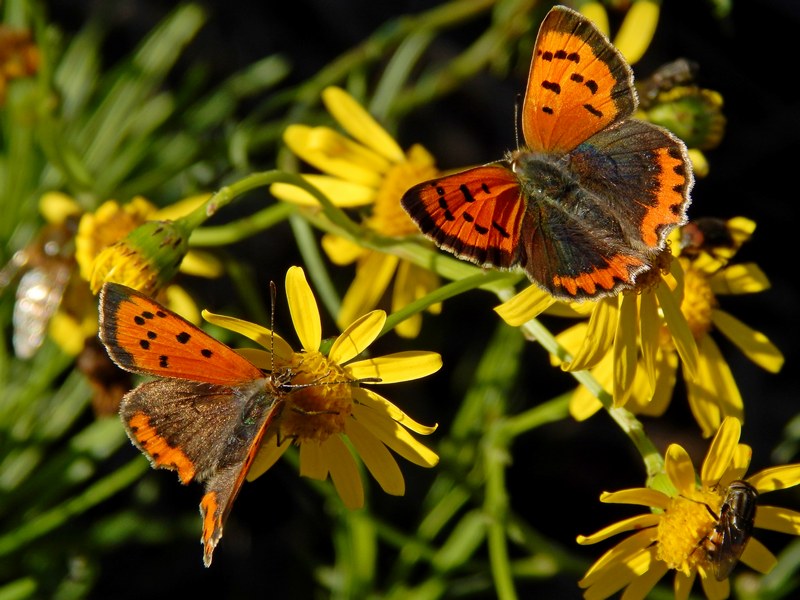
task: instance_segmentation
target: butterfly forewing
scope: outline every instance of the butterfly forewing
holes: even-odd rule
[[[106,283],[100,293],[100,336],[113,360],[123,369],[137,373],[179,378],[210,383],[233,385],[263,377],[262,372],[235,352],[184,319],[142,294],[119,284]]]
[[[632,71],[620,53],[585,17],[566,7],[556,6],[546,16],[540,29],[534,49],[522,114],[522,129],[526,144],[533,150],[560,153],[568,152],[597,132],[630,115],[635,111],[637,103]]]
[[[421,230],[437,244],[458,256],[484,266],[507,268],[515,263],[520,222],[526,206],[520,195],[519,183],[513,172],[500,166],[484,166],[416,185],[406,192],[402,200],[403,207],[417,223]]]

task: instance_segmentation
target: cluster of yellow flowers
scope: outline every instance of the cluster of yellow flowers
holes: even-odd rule
[[[605,553],[578,582],[589,599],[603,599],[625,588],[625,598],[643,598],[664,575],[675,570],[675,598],[687,598],[698,574],[708,598],[728,597],[730,568],[739,560],[765,574],[777,560],[750,532],[753,527],[800,535],[800,512],[759,504],[753,513],[756,496],[800,484],[800,464],[770,468],[746,477],[752,450],[739,442],[745,406],[731,369],[714,338],[720,333],[759,367],[776,374],[783,366],[783,355],[766,337],[721,308],[724,295],[758,293],[770,288],[768,279],[755,263],[736,263],[736,252],[754,232],[755,223],[743,216],[730,219],[697,219],[673,231],[659,265],[633,289],[597,300],[578,303],[557,300],[534,284],[508,295],[494,310],[509,326],[522,327],[543,314],[567,317],[574,323],[554,336],[561,351],[551,362],[566,373],[586,372],[592,385],[577,385],[571,397],[569,411],[576,420],[586,420],[602,409],[652,417],[664,414],[682,378],[691,411],[703,437],[712,441],[698,475],[685,449],[675,443],[667,449],[661,473],[651,473],[652,486],[602,494],[601,502],[641,505],[650,510],[578,539],[578,544],[593,544],[627,531],[632,535]],[[363,353],[384,331],[388,315],[378,308],[388,293],[390,312],[400,311],[441,288],[440,274],[415,256],[403,254],[390,244],[360,243],[332,225],[320,243],[333,265],[356,265],[336,320],[341,332],[331,344],[323,343],[320,311],[303,269],[293,266],[286,274],[285,289],[300,350],[263,326],[205,312],[206,321],[249,337],[265,349],[242,351],[256,367],[293,374],[283,410],[261,440],[261,449],[247,473],[250,480],[261,475],[294,443],[300,448],[300,475],[332,482],[347,508],[363,506],[364,492],[353,450],[385,492],[402,496],[406,484],[392,452],[421,467],[435,467],[439,457],[410,434],[429,435],[437,428],[418,423],[369,386],[417,379],[435,373],[443,365],[438,353],[421,351],[363,358]],[[63,194],[49,193],[42,198],[41,211],[52,225],[74,220],[74,267],[62,284],[63,299],[49,316],[51,337],[71,354],[78,354],[99,328],[92,298],[107,281],[119,282],[146,293],[197,324],[201,315],[188,293],[172,281],[177,271],[205,277],[221,276],[225,268],[215,256],[190,247],[191,233],[213,210],[213,195],[194,197],[162,210],[140,197],[123,204],[110,200],[88,213]],[[364,239],[406,242],[420,232],[399,203],[407,189],[440,174],[430,153],[417,144],[405,151],[351,95],[336,86],[324,89],[321,100],[338,126],[292,124],[282,135],[288,149],[318,172],[301,175],[304,186],[278,179],[269,186],[271,194],[310,218],[325,218],[315,190],[337,209],[358,209]],[[702,150],[718,143],[724,123],[718,94],[687,84],[643,89],[642,119],[669,121],[675,103],[699,108],[701,134],[693,139],[690,155],[698,175],[708,172]],[[658,20],[657,2],[635,2],[615,44],[632,63],[644,52]],[[416,338],[427,316],[416,310],[393,328],[401,337]],[[590,1],[583,10],[602,23],[605,13]],[[425,304],[432,316],[442,309],[437,302]]]

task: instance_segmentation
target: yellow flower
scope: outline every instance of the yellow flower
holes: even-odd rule
[[[725,223],[730,236],[713,238],[724,240],[706,250],[686,243],[678,244],[682,231],[675,232],[671,247],[682,254],[675,262],[679,263],[683,281],[683,293],[679,306],[685,325],[678,329],[688,348],[687,336],[696,348],[694,369],[683,357],[678,345],[680,338],[660,321],[659,311],[667,315],[662,305],[641,311],[639,353],[635,354],[636,338],[628,340],[628,360],[636,363],[621,395],[620,373],[628,373],[604,349],[610,343],[612,324],[616,322],[618,331],[621,320],[602,316],[598,306],[588,325],[581,324],[559,336],[559,340],[567,349],[575,352],[575,358],[565,368],[571,370],[590,367],[598,382],[613,389],[615,406],[627,401],[626,408],[637,414],[659,416],[667,408],[676,382],[678,364],[682,362],[689,406],[705,437],[712,435],[724,417],[733,416],[743,421],[743,402],[731,370],[711,334],[715,330],[721,332],[753,362],[770,372],[780,371],[784,361],[783,355],[764,334],[754,330],[718,306],[720,295],[753,293],[766,290],[770,283],[757,265],[751,263],[728,265],[729,260],[755,227],[751,221],[738,217]],[[571,400],[570,410],[574,417],[584,420],[602,406],[585,388],[579,388]],[[641,310],[647,300],[646,291],[638,299]],[[648,325],[644,319],[648,314],[656,320]],[[689,223],[686,227],[692,232],[697,224]],[[577,361],[589,356],[589,360]]]
[[[277,379],[290,378],[280,412],[266,432],[259,452],[248,473],[248,480],[255,479],[271,467],[293,442],[300,448],[300,475],[324,481],[329,476],[347,508],[360,508],[364,502],[364,493],[358,467],[353,455],[354,450],[385,492],[401,496],[405,489],[404,478],[390,450],[419,466],[432,467],[438,463],[438,456],[416,440],[407,430],[424,435],[431,434],[437,428],[420,425],[382,396],[361,383],[384,384],[412,380],[431,374],[441,367],[440,355],[430,352],[404,352],[380,357],[357,359],[378,336],[386,320],[386,312],[378,310],[367,313],[348,326],[332,344],[327,355],[321,352],[322,337],[320,316],[316,302],[301,267],[291,267],[286,276],[286,290],[291,316],[303,350],[294,351],[288,343],[268,329],[233,318],[203,312],[204,317],[210,322],[248,337],[274,353],[253,349],[241,351],[257,366],[271,370]]]
[[[408,187],[437,175],[433,158],[421,145],[414,145],[405,153],[388,133],[344,90],[330,86],[323,91],[322,98],[328,110],[353,140],[328,127],[319,126],[291,125],[284,132],[284,141],[294,153],[324,174],[305,174],[304,178],[320,190],[337,206],[345,208],[369,207],[370,211],[363,221],[365,227],[386,237],[402,237],[418,233],[418,229],[401,207],[400,199]],[[344,296],[337,322],[342,327],[377,306],[394,278],[390,310],[396,311],[438,287],[438,278],[428,270],[396,257],[360,247],[352,242],[334,235],[325,235],[322,241],[323,248],[334,263],[340,265],[356,263],[356,276]],[[271,193],[279,199],[304,206],[318,207],[317,201],[303,189],[287,184],[277,183],[270,186]],[[422,316],[417,314],[403,322],[395,330],[403,337],[415,337],[421,328]],[[428,310],[438,312],[441,308],[437,305]]]
[[[105,280],[120,282],[155,297],[164,285],[172,278],[176,263],[180,264],[180,270],[185,273],[212,278],[221,275],[221,264],[211,255],[194,250],[188,251],[188,232],[179,229],[180,218],[189,214],[208,199],[208,195],[198,195],[161,210],[142,197],[136,197],[128,203],[120,206],[115,200],[108,200],[93,213],[86,213],[81,218],[76,239],[76,256],[82,277],[89,282],[93,292],[97,293]]]
[[[578,536],[577,542],[584,545],[597,543],[619,533],[634,532],[631,536],[604,554],[587,572],[579,584],[585,590],[584,597],[590,600],[607,598],[625,587],[625,599],[645,598],[658,581],[671,570],[675,571],[674,589],[676,599],[687,599],[698,574],[706,597],[714,599],[726,599],[730,592],[728,574],[735,561],[735,553],[726,557],[715,554],[713,541],[725,528],[725,512],[730,516],[731,506],[723,506],[731,483],[744,480],[745,484],[734,485],[762,494],[800,484],[800,463],[769,468],[743,479],[749,465],[752,450],[739,442],[741,424],[736,418],[728,417],[723,421],[710,446],[698,477],[687,452],[679,445],[673,444],[667,449],[665,467],[669,490],[663,491],[647,488],[637,488],[601,494],[601,502],[639,505],[651,508],[651,512],[632,517],[609,526],[589,536]],[[775,506],[757,505],[754,527],[800,536],[800,513]],[[761,573],[768,573],[778,560],[760,541],[745,535],[741,544],[735,544],[731,550],[742,550],[740,561]]]
[[[122,205],[112,200],[105,202],[95,212],[84,212],[72,198],[60,192],[48,192],[41,197],[40,211],[50,223],[62,223],[67,217],[79,219],[74,241],[74,257],[80,277],[71,277],[60,306],[50,321],[49,334],[65,353],[77,356],[84,348],[84,340],[97,334],[97,312],[89,284],[94,278],[96,285],[99,280],[94,274],[98,261],[109,269],[120,269],[140,278],[148,271],[140,266],[131,268],[131,260],[120,262],[115,260],[121,249],[118,243],[147,221],[176,219],[194,209],[206,196],[193,197],[160,210],[144,198],[136,197],[129,203]],[[186,318],[195,323],[200,322],[200,312],[189,295],[182,288],[170,284],[157,295],[159,299]],[[183,273],[207,277],[218,277],[221,273],[221,265],[212,255],[192,250],[185,255],[180,268]]]

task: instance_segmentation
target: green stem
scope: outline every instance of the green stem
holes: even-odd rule
[[[501,428],[493,427],[485,439],[483,456],[486,479],[484,508],[488,517],[487,538],[490,566],[497,596],[501,600],[515,600],[517,596],[513,581],[513,576],[507,544],[507,532],[506,528],[509,503],[505,480],[505,470],[508,464],[508,440]]]
[[[658,450],[646,434],[641,423],[634,414],[623,408],[613,406],[613,398],[597,381],[589,370],[568,372],[580,384],[585,386],[602,404],[607,413],[619,426],[632,442],[642,457],[649,477],[662,470],[663,460]],[[563,360],[570,360],[569,354],[558,342],[551,332],[536,319],[532,319],[522,326],[524,333],[531,339],[535,340],[546,350],[551,354]]]
[[[286,219],[297,210],[290,203],[279,202],[246,217],[223,225],[203,227],[194,230],[190,239],[190,245],[194,247],[211,247],[226,246],[243,240],[269,228]]]
[[[423,311],[431,306],[470,290],[480,288],[492,283],[499,282],[509,285],[516,279],[515,275],[499,271],[490,271],[477,273],[442,286],[432,292],[394,312],[388,318],[380,334],[381,336],[395,328],[398,324],[417,313]]]

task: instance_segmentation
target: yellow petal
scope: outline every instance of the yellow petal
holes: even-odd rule
[[[199,325],[201,321],[201,313],[190,294],[183,288],[177,285],[170,285],[165,290],[167,306],[172,310],[192,323]]]
[[[77,202],[71,197],[61,192],[53,191],[44,193],[40,198],[39,203],[39,212],[49,224],[63,224],[70,216],[77,216],[82,214],[83,210]]]
[[[579,10],[584,16],[594,23],[594,24],[604,35],[609,36],[609,28],[608,15],[604,5],[600,2],[594,1],[589,1],[581,4]]]
[[[361,317],[351,324],[336,340],[331,347],[328,357],[330,361],[340,364],[345,363],[357,356],[367,348],[377,337],[386,322],[386,313],[381,310],[375,310]]]
[[[624,558],[624,562],[620,561],[612,564],[608,568],[584,594],[584,600],[602,600],[611,596],[621,589],[629,585],[635,580],[650,570],[651,566],[655,560],[655,547],[649,547],[638,551]],[[585,586],[588,577],[580,581],[578,585]]]
[[[427,376],[439,370],[442,365],[441,357],[438,353],[422,351],[406,351],[360,361],[345,366],[345,371],[354,379],[361,379],[376,378],[380,379],[380,383],[393,383],[412,380]]]
[[[423,297],[438,287],[439,281],[435,273],[427,269],[420,267],[402,259],[398,264],[393,286],[391,309],[394,312]],[[400,336],[406,338],[413,338],[418,335],[422,325],[422,315],[417,313],[398,324],[395,328],[395,332]],[[441,304],[431,305],[428,310],[435,314],[441,311]]]
[[[321,244],[323,249],[334,264],[341,266],[348,265],[354,262],[362,256],[367,251],[361,246],[343,237],[332,234],[326,234],[322,237]]]
[[[194,249],[189,251],[184,257],[180,266],[180,272],[189,275],[207,278],[216,278],[221,276],[224,272],[224,267],[221,261],[215,256],[209,252]]]
[[[338,435],[329,437],[321,446],[328,462],[331,478],[335,488],[338,494],[347,508],[353,510],[363,507],[364,501],[364,492],[358,467],[350,451]]]
[[[391,418],[387,418],[386,415],[365,406],[356,404],[353,408],[353,416],[379,440],[398,454],[410,462],[423,467],[432,467],[438,464],[439,458],[434,452],[418,441],[403,427]]]
[[[764,574],[768,573],[776,566],[778,561],[774,554],[767,549],[758,539],[751,537],[741,556],[741,561],[758,572]]]
[[[725,579],[722,581],[717,581],[715,577],[709,573],[703,571],[702,563],[698,566],[698,570],[701,574],[701,583],[703,592],[708,600],[727,600],[730,596],[730,579]]]
[[[712,320],[715,326],[743,352],[749,359],[769,372],[776,373],[783,367],[784,357],[778,348],[763,334],[750,328],[745,324],[728,313],[720,310],[713,310],[712,315]]]
[[[715,274],[710,280],[710,285],[713,292],[718,295],[731,294],[746,294],[762,292],[770,288],[770,283],[767,277],[756,263],[744,263],[740,264],[731,265]]]
[[[582,587],[588,587],[605,578],[609,571],[619,565],[623,565],[632,557],[651,546],[656,531],[651,526],[628,537],[607,552],[592,565],[578,584]],[[577,542],[583,545],[601,540],[590,537],[578,536]]]
[[[569,405],[569,411],[572,418],[579,422],[588,419],[599,411],[603,407],[602,403],[583,386],[578,386],[573,392]]]
[[[696,580],[697,572],[693,570],[688,576],[679,571],[676,571],[674,582],[674,586],[675,600],[689,600],[690,594]]]
[[[307,440],[300,445],[300,475],[318,480],[323,481],[327,478],[329,471],[329,457],[323,450],[323,445],[317,441]]]
[[[345,294],[337,320],[339,327],[343,329],[357,318],[376,307],[388,286],[395,272],[399,259],[395,256],[373,251],[369,251],[364,254],[357,264],[356,269],[356,276]]]
[[[699,342],[699,349],[697,369],[694,379],[686,381],[689,404],[694,416],[706,437],[714,433],[722,417],[731,416],[743,420],[743,402],[736,382],[730,369],[713,339],[706,335]]]
[[[634,578],[626,588],[620,600],[645,600],[658,582],[671,570],[665,562],[656,559],[653,552],[647,554],[650,558],[647,568],[639,577]]]
[[[429,435],[436,431],[437,426],[427,426],[417,422],[388,400],[378,394],[371,389],[358,387],[353,389],[353,397],[355,401],[377,412],[384,414],[413,432],[423,435]]]
[[[624,293],[621,297],[619,314],[616,325],[613,348],[614,365],[613,394],[613,402],[615,407],[624,406],[628,399],[632,390],[632,384],[638,365],[638,352],[637,339],[638,327],[637,316],[638,316],[636,295]]]
[[[562,364],[562,369],[566,371],[574,371],[588,369],[594,366],[606,355],[614,340],[615,327],[619,317],[618,303],[615,298],[610,300],[604,299],[596,303],[589,320],[587,328],[583,331],[582,342],[578,351],[574,353],[571,362]]]
[[[647,373],[639,369],[634,380],[634,387],[631,397],[626,405],[627,409],[637,415],[660,416],[665,412],[671,402],[677,377],[678,358],[677,353],[671,350],[658,351],[658,358],[655,364],[656,379],[654,384],[650,383]]]
[[[167,206],[159,209],[149,217],[155,220],[176,220],[189,214],[196,209],[210,198],[212,194],[208,193],[204,193],[191,196]],[[153,206],[148,202],[141,198],[145,203],[141,206]]]
[[[630,64],[636,63],[642,56],[650,45],[658,23],[660,12],[660,3],[650,0],[640,0],[633,3],[627,13],[613,42],[615,47],[619,50]]]
[[[280,447],[277,443],[277,436],[275,432],[269,432],[266,435],[247,473],[247,480],[252,481],[258,478],[274,465],[277,461],[290,446],[289,442],[284,442]]]
[[[669,502],[669,497],[660,491],[648,488],[632,488],[613,492],[606,492],[602,493],[600,499],[602,503],[627,504],[638,505],[656,508],[666,509]]]
[[[532,284],[517,294],[507,301],[494,308],[495,312],[508,324],[514,327],[520,326],[537,316],[553,304],[555,300],[552,296],[542,290],[537,286]]]
[[[695,177],[704,177],[708,175],[710,168],[708,161],[705,155],[701,150],[694,148],[689,148],[687,151],[692,167],[692,171]]]
[[[280,358],[285,361],[290,360],[293,354],[293,350],[289,344],[279,336],[269,329],[256,324],[233,317],[212,313],[206,310],[202,310],[202,315],[205,320],[213,324],[223,328],[240,334],[254,341],[270,352],[274,346],[275,356]]]
[[[376,195],[376,191],[374,187],[325,175],[303,174],[302,177],[321,192],[336,206],[347,208],[365,206],[374,202]],[[270,187],[270,193],[275,197],[283,201],[303,206],[320,207],[319,202],[312,194],[300,187],[287,183],[273,183]]]
[[[594,544],[624,532],[644,530],[644,529],[657,526],[660,520],[661,516],[653,513],[646,513],[625,519],[608,526],[588,536],[579,535],[576,542],[581,545],[587,545]]]
[[[655,289],[659,303],[676,348],[682,360],[687,377],[691,378],[696,374],[698,357],[697,345],[684,316],[680,309],[680,305],[670,289],[664,282],[659,282]]]
[[[640,329],[640,347],[642,354],[642,361],[646,375],[650,384],[651,390],[658,391],[656,365],[659,356],[660,340],[660,334],[662,326],[662,321],[658,314],[658,305],[654,294],[640,294],[639,299]]]
[[[402,150],[395,141],[355,99],[339,87],[327,87],[322,93],[323,100],[329,112],[349,134],[362,143],[392,162],[399,163],[405,161],[405,156]]]
[[[396,461],[384,444],[383,444],[355,419],[347,419],[346,424],[346,433],[369,471],[385,492],[389,494],[399,496],[405,493],[405,482],[401,471]]]
[[[779,507],[760,505],[756,511],[755,527],[762,529],[766,529],[792,535],[800,535],[800,513],[787,509]]]
[[[757,489],[762,494],[767,492],[784,489],[798,485],[800,482],[800,464],[791,464],[767,468],[749,477],[747,481]]]
[[[696,473],[690,457],[686,451],[682,446],[673,443],[668,447],[665,458],[665,470],[671,481],[677,489],[680,494],[689,497],[696,488]]]
[[[292,266],[287,272],[285,283],[290,312],[298,337],[304,350],[309,351],[315,351],[319,349],[321,342],[321,321],[319,311],[315,299],[301,267]]]
[[[389,164],[379,156],[327,127],[310,127],[303,125],[290,125],[284,132],[284,140],[291,150],[305,161],[324,173],[351,182],[375,189],[379,189],[382,179],[382,174],[389,168]]]
[[[729,466],[739,441],[741,430],[741,423],[737,418],[727,417],[723,421],[711,443],[701,469],[701,480],[704,486],[713,487],[718,483]]]

